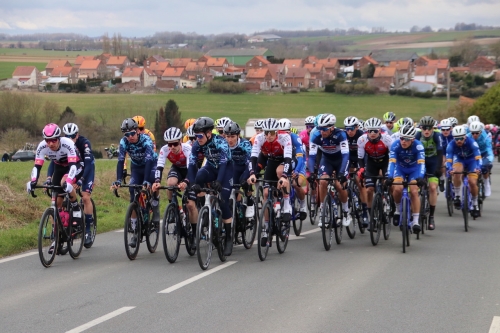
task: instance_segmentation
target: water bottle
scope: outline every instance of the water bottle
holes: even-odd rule
[[[332,203],[333,207],[334,213],[337,218],[339,218],[338,213],[338,209],[335,201],[333,201],[333,205]]]
[[[281,204],[279,200],[274,203],[274,211],[276,215],[276,217],[279,217],[280,216]]]
[[[180,211],[179,211],[181,222],[182,220],[182,225],[185,226],[186,226],[186,216],[182,208],[183,207],[179,207]]]
[[[244,216],[243,211],[243,207],[241,203],[242,202],[237,202],[237,209],[238,215],[240,219],[243,219]]]
[[[143,222],[146,223],[148,222],[149,216],[148,211],[145,209],[141,208],[143,217]]]
[[[212,215],[214,216],[215,228],[218,228],[218,224],[219,220],[218,214],[216,213],[215,209],[212,209]]]
[[[311,193],[311,206],[313,206],[313,208],[316,204],[316,193],[312,194],[314,193]]]
[[[60,218],[63,225],[63,227],[68,227],[69,223],[69,213],[67,211],[60,209],[59,212]]]
[[[359,205],[359,201],[357,195],[353,194],[354,202],[354,206],[356,210],[359,210],[360,206]]]

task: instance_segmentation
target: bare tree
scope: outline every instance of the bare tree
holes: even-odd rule
[[[480,53],[480,47],[473,42],[472,38],[468,38],[460,42],[457,42],[450,50],[450,57],[456,56],[460,57],[462,64],[467,64],[475,60]]]
[[[102,37],[102,43],[103,53],[110,53],[110,41],[107,31]]]
[[[1,141],[4,146],[11,152],[13,152],[20,148],[24,146],[25,143],[29,141],[30,137],[29,132],[23,129],[19,128],[10,128],[5,131],[1,137]]]
[[[489,49],[491,53],[495,58],[495,61],[498,67],[499,64],[500,52],[500,40],[495,43],[490,45]]]

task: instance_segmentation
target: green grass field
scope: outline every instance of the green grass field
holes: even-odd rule
[[[17,66],[35,66],[40,71],[41,71],[45,70],[46,62],[0,62],[0,80],[11,78],[14,71]]]
[[[15,56],[38,57],[45,57],[64,58],[75,58],[80,55],[90,56],[91,55],[97,55],[103,52],[97,50],[91,51],[56,51],[39,49],[25,48],[20,49],[16,48],[0,48],[0,56]]]

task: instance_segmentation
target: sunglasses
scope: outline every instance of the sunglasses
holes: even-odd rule
[[[307,130],[308,129],[310,129],[314,128],[314,125],[306,125]]]
[[[414,140],[412,138],[400,137],[400,140],[403,141],[408,142]]]
[[[145,128],[143,127],[139,127],[137,128],[141,131],[144,131]]]
[[[224,130],[223,132],[223,129],[219,129],[218,132],[219,134],[223,134]]]
[[[345,130],[348,131],[354,131],[355,129],[355,127],[345,127]]]
[[[465,139],[465,137],[455,137],[454,140],[457,141],[464,141]]]
[[[264,131],[261,129],[255,129],[256,133],[261,133]]]
[[[174,142],[170,143],[167,143],[168,147],[177,147],[179,144],[179,142]]]
[[[327,131],[331,128],[329,127],[318,127],[319,132],[320,131],[324,131],[322,132]]]
[[[479,132],[471,132],[472,135],[478,135],[481,133]]]
[[[45,142],[48,143],[53,143],[57,142],[58,139],[56,138],[52,139],[45,139]]]
[[[193,137],[189,137],[189,140],[193,141],[194,140],[197,138],[194,136]]]
[[[431,130],[434,128],[430,126],[422,126],[422,128],[421,126],[422,130]]]
[[[441,128],[441,131],[447,131],[451,130],[451,128]]]
[[[76,134],[72,134],[74,135],[65,135],[66,138],[75,139],[76,138]]]
[[[266,131],[264,132],[266,136],[269,135],[273,136],[276,135],[276,131]]]
[[[375,130],[371,129],[373,130],[368,130],[368,133],[373,134],[371,133],[375,134],[378,134],[379,132],[379,130]]]
[[[195,137],[198,139],[202,139],[204,136],[204,134],[202,133],[199,133],[195,134]]]
[[[393,122],[391,121],[387,121],[384,123],[389,124],[393,124]]]
[[[124,136],[128,138],[128,137],[132,137],[136,135],[138,133],[135,131],[129,131],[131,132],[126,132],[125,131]]]

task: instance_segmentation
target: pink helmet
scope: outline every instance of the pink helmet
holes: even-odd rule
[[[61,130],[59,126],[58,125],[53,123],[48,123],[44,128],[42,132],[44,139],[50,139],[59,138],[61,134]]]

